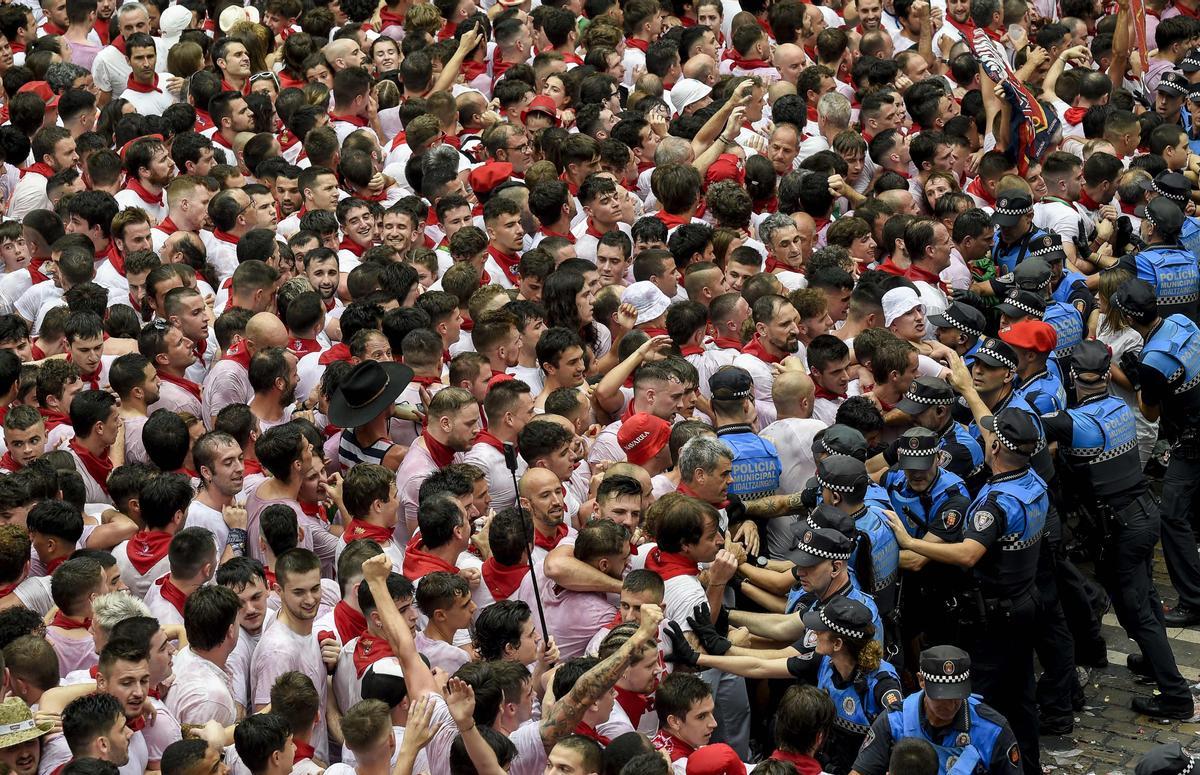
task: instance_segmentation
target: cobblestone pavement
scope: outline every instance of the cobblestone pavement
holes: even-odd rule
[[[1108,646],[1109,667],[1093,670],[1085,691],[1087,701],[1083,710],[1075,713],[1075,728],[1070,735],[1042,737],[1042,764],[1045,771],[1062,775],[1108,775],[1112,773],[1131,775],[1137,762],[1148,749],[1163,742],[1179,742],[1192,753],[1200,752],[1200,712],[1189,721],[1163,721],[1134,714],[1129,705],[1133,696],[1151,696],[1155,691],[1153,682],[1130,673],[1125,664],[1127,655],[1136,652],[1136,645],[1127,637],[1111,610],[1103,618],[1103,634]],[[1200,697],[1200,627],[1167,629],[1180,671],[1193,685],[1193,694]],[[1160,594],[1169,607],[1175,599],[1160,554],[1156,567],[1156,579]]]

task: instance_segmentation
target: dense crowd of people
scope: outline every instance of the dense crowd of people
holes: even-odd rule
[[[0,767],[17,775],[415,775],[1019,775],[1040,775],[1039,736],[1070,734],[1091,670],[1109,665],[1101,618],[1110,608],[1137,648],[1124,667],[1143,678],[1131,708],[1151,719],[1192,719],[1196,709],[1165,629],[1200,624],[1196,491],[1200,478],[1200,12],[1195,0],[741,0],[315,0],[145,0],[14,0],[0,6],[0,690]],[[1176,744],[1149,751],[1137,775],[1188,775],[1195,761]],[[1160,544],[1177,600],[1164,609],[1151,570]]]

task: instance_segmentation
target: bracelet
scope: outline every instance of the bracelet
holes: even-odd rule
[[[471,727],[464,729],[460,728],[459,731],[460,734],[471,731],[472,730],[476,728],[477,724],[473,721]]]

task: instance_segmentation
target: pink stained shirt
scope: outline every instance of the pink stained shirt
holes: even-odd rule
[[[186,412],[202,419],[209,428],[209,417],[204,414],[203,403],[187,390],[173,383],[165,381],[160,381],[160,393],[158,401],[146,409],[149,414],[160,408],[175,412]]]
[[[289,506],[296,514],[297,522],[301,523],[306,517],[301,506],[297,501],[290,499],[263,499],[259,497],[258,492],[261,486],[268,480],[264,480],[254,487],[246,489],[247,531],[249,539],[247,547],[253,559],[264,560],[259,543],[261,533],[259,521],[262,512],[270,505],[281,504]],[[310,531],[306,530],[299,546],[313,550],[313,541]]]
[[[98,656],[95,650],[94,641],[90,633],[85,633],[85,637],[77,638],[69,637],[59,627],[46,627],[46,637],[58,656],[60,678],[75,670],[86,669],[98,664]]]
[[[164,577],[160,577],[150,584],[145,596],[144,600],[152,615],[163,625],[175,624],[180,625],[184,624],[183,613],[172,603],[162,596],[162,584],[156,583]]]
[[[409,539],[417,530],[417,516],[420,486],[438,467],[422,441],[418,440],[410,448],[396,473],[397,490],[400,500],[399,516],[394,534],[394,540],[403,545],[407,545]]]
[[[596,632],[612,621],[617,614],[617,610],[603,593],[574,592],[561,587],[543,574],[538,574],[538,581],[547,625],[564,660],[584,655],[589,642]]]
[[[188,647],[184,647],[173,659],[174,682],[167,696],[167,704],[180,722],[187,724],[201,724],[214,719],[226,727],[237,722],[237,706],[233,693],[233,680],[227,668],[223,668],[194,652]]]
[[[305,635],[297,634],[282,621],[277,619],[261,637],[252,657],[250,672],[252,705],[257,708],[270,703],[270,691],[276,680],[282,674],[293,670],[304,673],[312,680],[319,694],[319,713],[311,741],[319,758],[328,762],[328,739],[325,708],[328,682],[328,674],[321,656],[321,648],[314,634]]]
[[[222,359],[213,366],[203,384],[202,419],[207,427],[211,427],[211,421],[220,409],[231,404],[248,404],[253,397],[253,389],[249,382],[247,370],[238,363],[228,359]]]
[[[431,668],[441,668],[449,675],[454,675],[458,669],[471,660],[470,655],[461,648],[445,642],[431,639],[422,632],[418,631],[414,636],[414,641],[417,651],[429,659]]]
[[[149,417],[141,416],[132,418],[122,418],[124,429],[124,447],[126,463],[150,463],[142,439],[142,430]]]

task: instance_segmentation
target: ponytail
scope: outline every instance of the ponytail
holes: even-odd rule
[[[856,530],[857,554],[855,561],[855,570],[860,589],[868,595],[872,594],[875,586],[875,582],[872,551],[872,543],[869,534],[861,530]]]

